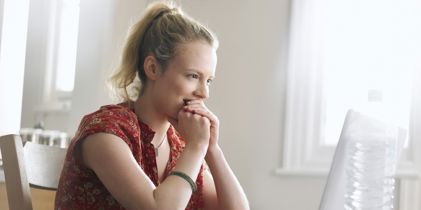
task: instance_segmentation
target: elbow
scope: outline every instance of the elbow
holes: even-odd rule
[[[167,196],[163,196],[165,197],[159,196],[158,196],[157,192],[156,188],[153,192],[153,203],[150,207],[145,209],[152,210],[185,210],[186,206],[182,206],[176,204],[178,203],[171,202],[167,199],[164,199],[169,197]],[[132,210],[137,210],[140,208],[135,208]],[[162,198],[159,198],[160,197]]]

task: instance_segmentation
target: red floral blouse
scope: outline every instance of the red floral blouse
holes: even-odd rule
[[[126,102],[122,104],[102,106],[98,111],[84,116],[74,137],[68,149],[64,165],[63,167],[55,200],[55,209],[60,210],[120,210],[124,209],[105,187],[93,171],[85,166],[81,159],[80,148],[80,144],[87,136],[97,133],[107,133],[115,135],[121,138],[129,147],[133,156],[137,161],[139,165],[157,187],[159,184],[155,152],[154,147],[151,143],[155,133],[137,117],[133,110],[128,107]],[[171,125],[167,132],[170,148],[170,158],[168,162],[163,177],[167,177],[169,173],[175,166],[177,160],[185,145],[184,141]],[[188,204],[186,210],[196,210],[203,209],[203,170],[204,166],[202,165],[199,175],[196,181],[197,189],[192,195]],[[122,171],[115,173],[125,173]]]

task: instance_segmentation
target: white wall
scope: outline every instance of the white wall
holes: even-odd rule
[[[194,17],[208,24],[218,35],[221,43],[218,53],[219,60],[216,79],[211,91],[210,107],[214,109],[221,121],[221,139],[223,148],[229,161],[245,188],[249,197],[252,208],[258,210],[275,210],[279,209],[292,210],[317,210],[325,179],[299,177],[281,177],[274,175],[274,169],[280,166],[282,145],[282,125],[284,103],[286,54],[288,40],[289,0],[269,0],[253,1],[249,0],[215,1],[203,1],[189,0],[182,1],[184,9]]]
[[[110,73],[117,64],[126,33],[132,19],[140,15],[145,6],[145,1],[128,0],[124,1],[104,0],[92,0],[88,1],[81,1],[80,6],[80,20],[76,68],[75,88],[73,94],[72,107],[70,111],[60,112],[49,112],[45,117],[45,127],[48,129],[55,129],[69,132],[72,135],[75,131],[82,116],[97,109],[99,106],[112,102],[108,96],[105,81]],[[28,32],[27,57],[26,61],[22,117],[22,127],[32,127],[37,122],[39,114],[36,110],[42,107],[44,96],[43,91],[44,85],[47,81],[46,70],[46,40],[48,32],[47,25],[48,18],[47,9],[49,0],[32,0]]]
[[[111,0],[93,0],[89,1],[81,1],[81,10],[77,60],[75,85],[73,105],[72,111],[68,126],[68,131],[75,131],[82,116],[97,109],[102,105],[111,103],[111,102],[105,82],[113,69],[117,66],[128,28],[133,22],[132,20],[141,15],[141,11],[145,8],[145,2],[136,0],[117,1]]]
[[[212,87],[209,106],[219,116],[221,123],[221,144],[231,165],[244,187],[254,210],[317,210],[325,179],[297,177],[279,177],[273,173],[281,162],[284,95],[285,89],[285,66],[288,35],[289,0],[232,0],[228,1],[218,0],[182,0],[182,5],[186,12],[198,19],[215,31],[220,41],[218,56],[217,78]],[[130,19],[136,19],[149,1],[128,0],[124,1],[102,0],[81,1],[81,11],[77,61],[76,80],[72,112],[61,117],[50,117],[47,126],[58,126],[70,132],[74,131],[82,115],[97,109],[100,104],[110,103],[104,84],[105,78],[117,63],[126,32],[131,23]]]
[[[47,62],[46,64],[47,55],[48,27],[47,27],[49,15],[49,10],[48,12],[49,5],[47,4],[48,0],[31,0],[29,10],[28,29],[25,67],[22,112],[22,118],[21,123],[22,127],[33,127],[36,122],[37,113],[34,111],[41,106],[44,97],[43,90],[47,80],[46,76]],[[56,124],[58,129],[63,128],[64,124],[60,123]],[[49,123],[50,126],[55,124]]]

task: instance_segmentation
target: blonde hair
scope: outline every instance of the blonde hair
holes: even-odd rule
[[[216,36],[207,28],[198,22],[182,12],[180,8],[171,3],[155,2],[148,6],[143,17],[136,23],[132,27],[124,47],[120,65],[112,75],[109,80],[111,87],[118,98],[127,101],[133,100],[142,94],[142,88],[147,80],[143,67],[144,60],[148,55],[153,54],[164,71],[169,61],[176,55],[178,45],[198,40],[205,41],[215,48],[218,48],[218,42]]]

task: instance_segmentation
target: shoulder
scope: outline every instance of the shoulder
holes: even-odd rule
[[[79,126],[78,131],[79,135],[84,137],[91,134],[101,132],[113,134],[122,137],[126,136],[127,134],[137,137],[139,130],[139,126],[136,114],[125,104],[117,104],[115,105],[106,105],[101,107],[96,111],[91,113],[84,116]]]
[[[84,119],[87,118],[98,118],[102,119],[113,118],[123,118],[129,120],[137,120],[137,118],[135,114],[126,104],[122,103],[123,104],[118,104],[106,105],[102,106],[96,111],[92,113],[85,115]]]
[[[122,104],[117,104],[115,105],[108,105],[102,106],[96,111],[86,115],[83,117],[81,125],[83,124],[86,126],[98,124],[110,123],[115,124],[136,124],[137,120],[137,117],[133,111],[129,109],[126,105]]]

